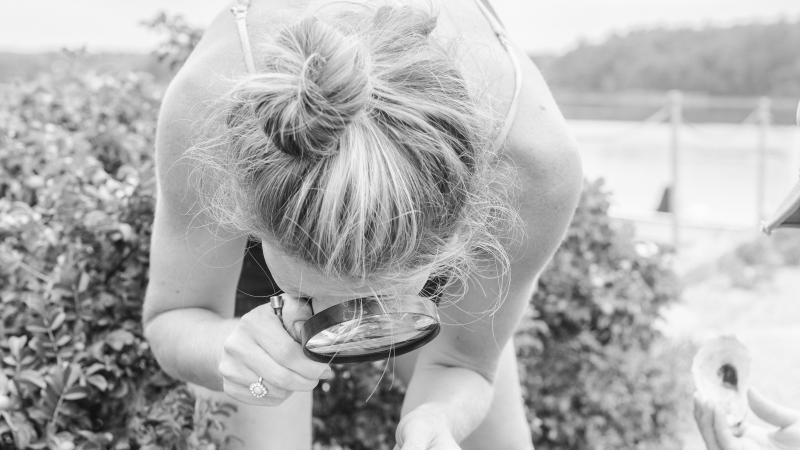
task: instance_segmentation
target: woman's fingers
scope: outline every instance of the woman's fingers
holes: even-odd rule
[[[800,413],[777,404],[767,399],[759,393],[751,389],[748,392],[748,400],[751,410],[761,419],[768,423],[781,428],[789,427],[795,424],[800,424]]]
[[[713,412],[696,393],[694,396],[694,415],[696,424],[708,450],[719,450],[714,434],[713,421]]]
[[[232,351],[237,358],[229,358],[224,360],[219,367],[220,373],[225,377],[236,383],[247,386],[255,381],[259,376],[269,381],[271,385],[290,391],[312,391],[320,381],[316,378],[311,379],[302,376],[282,366],[276,362],[253,341],[249,346],[253,350],[242,352],[238,349]]]
[[[739,441],[734,438],[733,434],[723,411],[718,408],[713,408],[713,420],[714,436],[719,447],[719,450],[742,450],[742,448]]]
[[[705,402],[695,394],[695,419],[701,434],[709,450],[742,450],[754,448],[764,449],[769,448],[800,448],[800,413],[776,404],[758,393],[751,390],[748,394],[749,404],[754,413],[763,420],[775,426],[781,427],[777,431],[769,433],[764,430],[750,428],[747,433],[743,433],[745,429],[739,430],[745,435],[743,439],[737,439],[726,419],[724,412]]]
[[[235,399],[249,404],[269,406],[278,405],[291,395],[291,391],[269,382],[267,378],[249,368],[238,359],[234,358],[225,358],[221,363],[219,369],[220,373],[223,377],[223,390],[226,394]],[[267,389],[267,395],[260,398],[254,396],[250,390],[251,385],[260,382],[263,387]]]
[[[314,389],[319,382],[319,377],[309,378],[302,375],[281,365],[270,357],[260,359],[252,359],[246,363],[253,371],[268,379],[274,384],[288,390],[295,391],[310,391]]]
[[[460,450],[461,448],[456,442],[450,439],[441,440],[424,436],[412,435],[405,440],[399,448],[399,450]]]
[[[768,434],[768,439],[779,448],[800,448],[800,424],[796,424],[796,425],[781,429]]]
[[[303,353],[300,344],[294,341],[284,328],[280,319],[272,309],[270,304],[257,307],[240,318],[235,329],[224,342],[222,354],[219,361],[218,369],[223,381],[223,389],[226,394],[242,402],[255,405],[272,406],[280,404],[294,391],[312,391],[321,379],[333,375],[329,366],[309,360]],[[250,388],[266,389],[266,396],[255,396]],[[301,312],[299,306],[295,311]]]
[[[303,352],[301,345],[294,341],[284,328],[279,317],[275,314],[270,305],[259,305],[240,319],[246,322],[247,334],[251,336],[261,349],[269,354],[275,362],[307,379],[315,379],[326,378],[326,374],[332,373],[328,365],[310,360]]]
[[[223,389],[226,394],[236,400],[248,404],[264,406],[277,406],[284,402],[293,392],[287,391],[271,385],[262,379],[261,383],[267,391],[266,395],[260,398],[254,396],[250,391],[250,384],[245,385],[226,379],[223,382]],[[259,382],[257,376],[253,379],[253,383]]]
[[[694,417],[700,433],[705,443],[708,450],[722,450],[717,442],[716,433],[714,426],[714,410],[708,405],[695,393],[694,400]]]

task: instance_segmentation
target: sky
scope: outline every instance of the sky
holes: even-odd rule
[[[783,17],[791,19],[800,18],[800,0],[491,0],[513,39],[529,52],[544,53],[561,53],[574,47],[581,40],[595,42],[611,34],[656,26],[701,26],[705,24],[726,25],[738,23],[772,21]],[[0,51],[34,52],[86,46],[89,51],[148,51],[154,47],[157,37],[138,24],[143,20],[153,17],[160,10],[183,14],[192,24],[204,26],[227,4],[228,0],[29,0],[22,1],[0,0]]]

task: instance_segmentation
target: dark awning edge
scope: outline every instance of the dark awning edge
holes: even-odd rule
[[[800,228],[800,181],[798,181],[784,199],[773,215],[766,220],[762,222],[762,231],[768,235],[777,228]]]

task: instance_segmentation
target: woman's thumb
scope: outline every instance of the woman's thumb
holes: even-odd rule
[[[748,401],[750,408],[754,414],[764,421],[780,428],[784,428],[800,422],[800,413],[791,409],[779,405],[767,399],[755,390],[751,389],[748,392]]]
[[[794,450],[800,447],[800,426],[792,426],[787,428],[783,428],[767,434],[769,441],[775,445],[778,449]]]
[[[312,315],[312,311],[308,300],[295,298],[287,294],[282,294],[284,301],[281,315],[284,327],[296,342],[301,342],[301,332],[302,326]]]

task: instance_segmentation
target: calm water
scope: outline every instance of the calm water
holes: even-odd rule
[[[758,129],[752,125],[704,124],[700,125],[688,125],[681,130],[679,158],[679,202],[684,223],[705,226],[750,227],[757,223],[758,161]],[[671,183],[670,128],[664,124],[644,124],[633,122],[571,121],[570,126],[580,145],[586,175],[590,178],[604,177],[613,196],[612,214],[624,217],[646,217],[656,211],[664,189]],[[800,128],[775,126],[769,130],[764,175],[764,209],[769,214],[777,207],[783,196],[799,177],[800,171]]]

